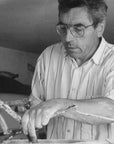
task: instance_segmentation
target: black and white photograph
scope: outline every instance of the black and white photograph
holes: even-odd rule
[[[31,143],[40,144],[114,144],[114,0],[0,0],[0,144],[27,144]]]

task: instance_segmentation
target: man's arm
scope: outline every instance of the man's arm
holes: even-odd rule
[[[110,123],[114,122],[114,101],[111,99],[107,98],[103,97],[105,98],[97,98],[85,100],[80,100],[74,101],[74,100],[69,100],[69,104],[70,103],[72,102],[73,105],[77,105],[75,106],[77,107],[71,108],[64,113],[62,115],[69,118],[83,122],[87,123],[96,124],[106,123]]]
[[[69,118],[87,123],[97,124],[104,123],[109,123],[114,122],[114,101],[110,99],[106,98],[95,98],[97,99],[85,100],[78,100],[60,99],[54,99],[48,100],[32,107],[31,108],[30,110],[26,111],[22,119],[22,123],[23,131],[27,136],[29,134],[33,140],[34,141],[36,141],[36,137],[35,128],[43,128],[41,127],[47,125],[50,119],[56,116],[57,112],[58,113],[60,114],[62,111],[62,115]],[[72,109],[64,113],[63,114],[64,109],[66,111],[67,108],[70,107],[74,106],[75,104],[76,108]],[[105,117],[105,118],[103,121],[99,118],[92,116],[91,115],[93,115]],[[107,121],[107,118],[111,118],[112,119],[111,121]],[[92,117],[87,116],[89,115]]]

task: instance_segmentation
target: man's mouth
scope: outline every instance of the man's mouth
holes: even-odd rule
[[[65,47],[66,51],[69,52],[81,52],[81,49],[78,47],[73,48],[75,47]]]

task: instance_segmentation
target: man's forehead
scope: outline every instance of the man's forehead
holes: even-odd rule
[[[67,24],[76,24],[80,23],[84,24],[88,24],[92,21],[90,21],[90,17],[86,8],[82,7],[78,7],[80,8],[74,8],[69,11],[66,13],[62,13],[59,18],[59,21]]]

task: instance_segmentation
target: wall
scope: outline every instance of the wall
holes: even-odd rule
[[[38,54],[26,52],[21,51],[12,49],[4,48],[5,47],[0,47],[0,71],[6,71],[11,72],[17,74],[19,74],[19,78],[16,79],[25,84],[31,84],[31,80],[32,80],[33,73],[28,70],[27,65],[29,63],[34,66],[35,66],[37,58],[38,58]]]

